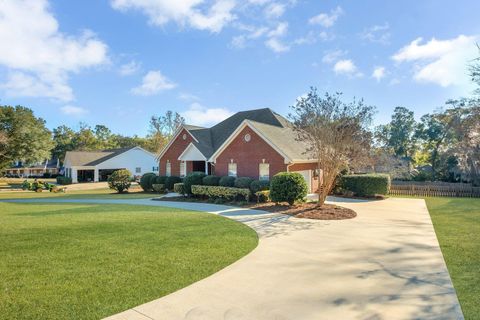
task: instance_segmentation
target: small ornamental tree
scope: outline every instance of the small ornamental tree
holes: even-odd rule
[[[277,202],[288,202],[291,206],[297,201],[302,201],[306,197],[308,190],[305,180],[301,174],[296,172],[280,172],[273,177],[271,181],[270,188],[270,197],[272,201]]]
[[[323,205],[327,196],[335,185],[336,178],[342,170],[353,166],[365,164],[369,159],[369,153],[372,142],[372,134],[369,129],[374,114],[375,108],[364,104],[363,100],[346,103],[341,100],[341,93],[332,94],[326,93],[324,97],[320,96],[314,87],[306,96],[298,99],[295,106],[291,106],[292,112],[289,116],[297,133],[297,140],[306,144],[307,148],[306,153],[316,160],[320,174],[319,180],[319,206]]]
[[[117,170],[115,171],[109,176],[108,181],[109,188],[115,190],[119,193],[121,193],[128,190],[131,185],[131,176],[132,176],[129,170],[123,169],[121,170]]]

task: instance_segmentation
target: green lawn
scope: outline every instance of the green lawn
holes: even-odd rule
[[[223,217],[202,213],[156,207],[119,205],[75,204],[38,204],[0,203],[0,319],[99,319],[166,295],[218,271],[251,251],[258,243],[256,232],[242,224]]]
[[[139,189],[135,189],[131,190],[131,192],[119,194],[115,191],[110,189],[97,189],[93,190],[88,190],[68,191],[65,193],[54,193],[46,191],[39,193],[31,191],[10,191],[0,192],[0,199],[11,199],[34,198],[46,198],[59,197],[67,199],[103,199],[101,198],[110,199],[137,199],[158,197],[160,195],[158,193],[154,193],[144,192]]]
[[[464,313],[465,319],[479,319],[480,315],[480,199],[460,198],[425,198],[445,260]]]

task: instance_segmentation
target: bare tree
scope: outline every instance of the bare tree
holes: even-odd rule
[[[309,146],[307,152],[312,154],[317,160],[320,173],[319,206],[323,205],[327,196],[333,188],[337,177],[342,170],[352,165],[360,165],[367,160],[372,142],[372,134],[368,128],[372,120],[376,108],[364,104],[363,100],[355,100],[350,103],[344,103],[341,99],[341,93],[331,94],[327,93],[321,98],[314,87],[306,96],[297,100],[296,105],[291,107],[292,112],[289,116],[298,134],[298,140],[305,142]]]

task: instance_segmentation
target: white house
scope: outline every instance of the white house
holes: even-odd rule
[[[130,171],[133,176],[140,176],[148,172],[153,172],[158,173],[158,163],[154,154],[138,146],[129,148],[94,151],[67,151],[64,163],[64,175],[72,178],[72,183],[106,181],[109,175],[115,171],[121,169],[126,169]]]

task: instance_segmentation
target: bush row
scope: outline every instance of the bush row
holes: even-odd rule
[[[169,190],[173,190],[174,188],[174,184],[182,181],[181,177],[175,176],[158,176],[154,173],[145,173],[140,179],[139,183],[143,190],[147,192],[155,191],[153,185],[156,184],[163,184],[165,189]]]
[[[72,178],[63,176],[57,176],[56,179],[57,184],[63,185],[67,185],[72,184]]]
[[[364,174],[362,175],[346,175],[341,177],[338,184],[340,191],[345,193],[350,192],[358,196],[364,197],[368,197],[378,195],[387,195],[390,189],[391,182],[390,180],[390,176],[386,174]]]
[[[245,188],[227,187],[219,186],[191,185],[191,191],[193,195],[211,198],[212,199],[223,199],[229,201],[237,200],[241,199],[242,200],[249,201],[251,192],[249,188]]]

